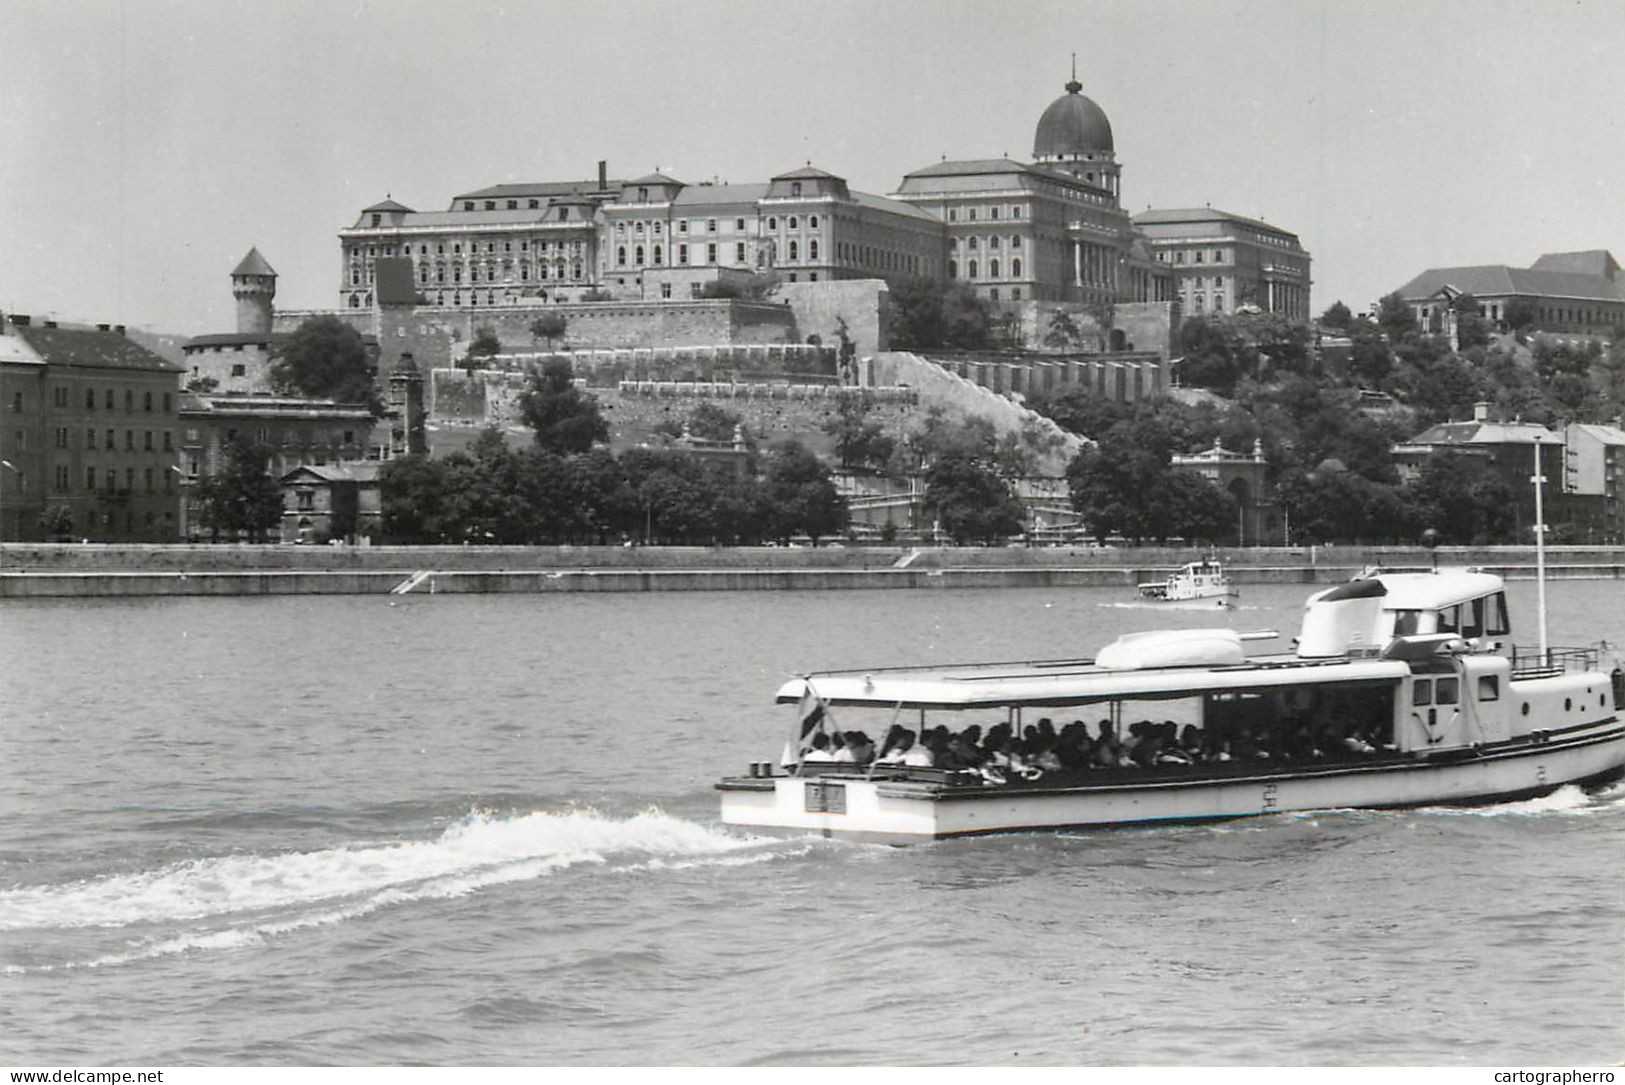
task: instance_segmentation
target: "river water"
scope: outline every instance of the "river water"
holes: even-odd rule
[[[1250,587],[1228,617],[1120,606],[1121,592],[1028,590],[7,601],[0,615],[0,1064],[394,1063],[1611,1063],[1625,1054],[1625,788],[1466,811],[1335,812],[1191,827],[989,838],[900,849],[811,839],[764,839],[718,826],[713,779],[777,754],[787,722],[771,693],[795,669],[1086,655],[1118,633],[1173,624],[1295,629],[1303,587]],[[1553,642],[1625,639],[1625,589],[1609,581],[1552,585]],[[1521,643],[1533,643],[1533,585],[1510,585]]]

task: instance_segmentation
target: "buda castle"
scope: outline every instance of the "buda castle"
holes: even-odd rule
[[[960,281],[991,302],[1051,301],[1090,305],[1176,301],[1185,315],[1227,312],[1248,305],[1301,320],[1310,315],[1310,258],[1295,234],[1264,222],[1208,208],[1127,212],[1121,204],[1121,173],[1108,117],[1074,78],[1038,118],[1030,163],[1006,158],[947,160],[909,172],[889,197],[853,190],[844,178],[808,163],[756,184],[687,183],[659,172],[627,180],[611,178],[603,161],[592,179],[495,185],[455,196],[444,211],[416,211],[390,198],[366,208],[354,225],[341,231],[340,308],[373,307],[379,258],[407,257],[419,305],[455,310],[532,306],[566,302],[704,297],[709,283],[766,273],[787,282],[919,278]]]

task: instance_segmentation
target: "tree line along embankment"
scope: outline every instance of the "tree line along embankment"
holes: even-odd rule
[[[185,595],[386,594],[409,583],[412,593],[582,592],[725,590],[808,590],[1005,587],[1126,587],[1161,576],[1200,555],[1191,549],[1074,547],[932,548],[833,546],[780,548],[612,547],[308,547],[281,545],[172,545],[0,544],[0,598]],[[1428,569],[1433,556],[1421,548],[1314,547],[1219,550],[1236,584],[1338,583],[1370,567]],[[1552,548],[1547,555],[1550,577],[1567,579],[1625,579],[1625,547]],[[1439,548],[1439,564],[1475,566],[1516,580],[1534,577],[1536,557],[1529,547]]]

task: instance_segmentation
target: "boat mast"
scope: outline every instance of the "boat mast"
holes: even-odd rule
[[[1545,562],[1544,538],[1546,530],[1543,506],[1543,485],[1545,478],[1542,473],[1541,448],[1540,438],[1536,436],[1533,444],[1535,460],[1532,480],[1535,491],[1535,530],[1537,569],[1537,600],[1539,643],[1542,665],[1549,664],[1546,604]]]

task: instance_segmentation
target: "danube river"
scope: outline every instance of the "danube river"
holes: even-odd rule
[[[1296,629],[1302,587],[1244,588],[1244,609],[1224,617],[1116,606],[1124,592],[1011,590],[11,601],[0,612],[0,1064],[397,1063],[1600,1063],[1625,1056],[1625,788],[1466,811],[1337,812],[1192,827],[981,839],[897,849],[811,839],[769,840],[718,827],[712,779],[778,753],[788,721],[770,695],[794,669],[1089,654],[1117,633],[1170,624]],[[1553,643],[1625,638],[1625,591],[1617,582],[1564,582],[1551,586]],[[1533,584],[1510,585],[1521,644],[1534,642]]]

